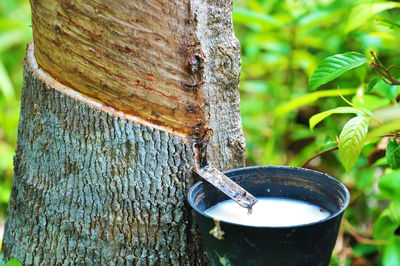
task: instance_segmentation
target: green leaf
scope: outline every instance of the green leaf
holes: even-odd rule
[[[393,200],[389,205],[382,213],[378,218],[375,224],[373,234],[374,239],[377,239],[388,240],[391,238],[395,237],[394,233],[400,223],[400,201],[396,200]]]
[[[400,224],[400,200],[392,200],[387,208],[388,211],[391,218],[394,222],[396,224]],[[394,233],[393,230],[392,233]]]
[[[256,12],[260,12],[262,13],[263,11],[262,7],[258,1],[256,0],[248,0],[246,1],[247,7],[251,10],[252,10]]]
[[[374,87],[377,83],[377,82],[381,80],[380,78],[374,78],[376,79],[372,79],[368,84],[367,89],[366,87],[366,92],[369,93]]]
[[[321,98],[327,97],[338,96],[338,92],[335,88],[335,90],[328,90],[320,91],[309,93],[307,94],[294,99],[282,105],[278,106],[275,110],[274,114],[275,118],[278,118],[285,114],[297,109],[297,108],[309,105]],[[351,95],[355,93],[357,89],[341,89],[340,92],[343,95]]]
[[[395,100],[400,93],[400,86],[396,85],[390,85],[386,83],[382,80],[379,80],[372,89],[372,90],[376,92],[380,95],[390,100]]]
[[[24,32],[20,31],[14,31],[16,30],[12,31],[8,31],[1,34],[0,35],[0,52],[2,52],[6,50],[15,45],[21,44],[25,42],[26,40],[26,38]]]
[[[379,159],[372,165],[374,166],[378,166],[378,167],[382,166],[383,167],[387,167],[388,164],[387,161],[386,157],[383,157]]]
[[[20,266],[24,265],[18,260],[19,259],[14,258],[10,259],[6,264],[5,262],[4,266]]]
[[[268,92],[269,88],[268,89],[268,85],[265,81],[257,80],[248,80],[240,82],[240,90],[243,91],[251,93],[260,93],[260,94]]]
[[[13,161],[13,157],[15,153],[14,151],[14,147],[13,147],[8,143],[2,140],[0,140],[0,177],[2,173],[2,172],[9,169],[11,170],[12,169]],[[0,123],[1,127],[3,127],[3,123]],[[0,183],[0,188],[1,186],[1,181]],[[0,190],[1,192],[1,188]],[[0,197],[1,199],[1,195]]]
[[[357,182],[355,182],[355,189],[359,190],[363,190],[367,192],[368,189],[366,188],[368,187],[372,189],[373,186],[370,184],[375,183],[374,180],[376,177],[376,169],[371,167],[362,167],[361,169],[357,169],[357,171],[355,174],[356,177],[357,175]]]
[[[323,10],[317,9],[312,11],[307,14],[306,14],[299,19],[297,23],[298,26],[300,31],[304,31],[306,29],[313,27],[318,27],[323,23],[325,23],[336,20],[342,11],[339,7],[338,9],[334,10],[335,9],[327,9]]]
[[[0,61],[0,93],[3,94],[6,100],[7,101],[13,98],[14,98],[15,94],[14,95],[14,90],[11,79],[10,78],[6,69],[1,60]]]
[[[320,152],[327,149],[332,148],[336,146],[337,146],[336,140],[335,140],[329,136],[326,136],[324,141],[323,145],[319,146],[317,150],[317,152]]]
[[[354,96],[352,100],[352,103],[356,106],[363,108],[364,108],[370,111],[386,106],[390,104],[390,100],[385,98],[383,98],[373,95],[364,95],[360,96]]]
[[[246,43],[245,41],[244,45],[246,48],[246,57],[248,52],[251,47],[256,47],[257,49],[257,53],[253,54],[254,56],[258,57],[260,52],[262,52],[258,49],[263,49],[275,54],[289,55],[289,54],[291,50],[289,45],[275,36],[268,35],[264,34],[249,34],[246,39]]]
[[[398,130],[400,130],[400,119],[396,119],[396,120],[391,121],[383,124],[368,133],[365,139],[366,142],[374,140],[374,139]]]
[[[400,24],[397,22],[393,20],[386,16],[377,16],[376,15],[375,20],[378,25],[380,25],[391,28],[400,28]]]
[[[358,116],[349,120],[344,127],[339,137],[339,158],[348,173],[357,161],[360,153],[361,152],[368,129],[369,118],[364,116]]]
[[[400,170],[396,170],[392,172],[384,175],[379,179],[378,186],[380,191],[383,197],[390,199],[395,200],[395,199],[400,200],[400,192],[399,194],[400,188]]]
[[[345,32],[349,32],[361,26],[373,16],[378,13],[388,9],[397,8],[395,7],[400,7],[400,3],[392,2],[376,2],[374,3],[363,3],[355,6],[351,11],[349,17],[348,15],[348,19],[346,27]]]
[[[269,26],[280,27],[278,28],[284,27],[284,24],[279,20],[271,16],[254,12],[250,10],[241,8],[234,8],[233,11],[232,16],[235,23],[238,23],[246,25],[251,24],[258,24],[264,26]]]
[[[374,109],[373,114],[374,118],[383,123],[389,122],[395,120],[400,120],[400,109],[398,106],[394,105],[389,105],[389,106],[375,110]]]
[[[357,256],[363,256],[368,255],[374,253],[375,253],[378,251],[377,246],[373,245],[365,244],[356,244],[353,248],[353,254]]]
[[[368,58],[359,53],[353,52],[349,52],[347,53],[334,55],[326,58],[320,64],[309,79],[309,91],[312,91],[316,89],[320,86],[338,77],[347,71],[354,68],[359,66],[367,62]]]
[[[319,60],[311,53],[306,49],[296,49],[296,53],[293,56],[293,65],[297,68],[303,69],[307,76],[311,76],[313,72],[316,68],[318,64]]]
[[[385,266],[399,266],[400,264],[400,239],[396,238],[391,238],[388,244],[384,247],[382,259],[382,265]]]
[[[311,117],[309,121],[309,125],[311,130],[313,130],[314,126],[327,117],[335,113],[349,113],[362,114],[364,113],[360,110],[356,108],[352,107],[339,107],[337,108],[336,108],[319,113]]]
[[[386,157],[390,167],[393,169],[395,169],[400,168],[400,146],[397,141],[395,137],[388,141],[388,144],[386,148]]]
[[[5,203],[6,205],[9,201],[10,196],[11,192],[11,188],[8,184],[4,184],[0,183],[0,203]]]

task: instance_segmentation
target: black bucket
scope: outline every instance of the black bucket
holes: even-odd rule
[[[224,234],[221,240],[210,234],[210,230],[216,227],[214,219],[203,212],[220,202],[229,198],[207,182],[197,182],[190,190],[188,194],[189,203],[195,211],[197,221],[209,259],[212,265],[274,265],[307,266],[328,265],[337,237],[343,213],[349,202],[350,196],[346,187],[334,178],[319,172],[307,169],[282,166],[258,166],[235,169],[225,172],[225,174],[256,197],[280,197],[300,200],[320,206],[332,214],[320,221],[303,225],[275,227],[260,226],[250,226],[220,221],[220,226]]]

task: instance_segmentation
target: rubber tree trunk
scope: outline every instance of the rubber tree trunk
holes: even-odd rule
[[[208,145],[208,160],[221,170],[243,166],[244,144],[239,110],[238,79],[240,69],[239,46],[232,29],[231,12],[231,1],[150,1],[105,1],[31,0],[34,40],[28,47],[24,65],[24,78],[17,148],[14,162],[15,172],[2,249],[5,260],[15,257],[25,264],[46,265],[72,264],[99,265],[202,265],[208,263],[186,197],[187,191],[197,178],[192,172],[194,161],[193,142],[203,141],[206,135],[213,133]],[[168,23],[167,30],[161,30]]]

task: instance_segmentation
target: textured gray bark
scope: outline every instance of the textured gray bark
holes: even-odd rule
[[[192,152],[189,146],[182,143],[180,139],[167,133],[137,125],[88,106],[53,89],[36,77],[26,65],[25,70],[17,148],[15,160],[15,174],[2,250],[6,260],[14,256],[26,264],[45,265],[68,264],[134,264],[191,265],[203,262],[202,252],[194,242],[192,217],[185,198],[189,186],[194,182],[191,175],[192,161]]]
[[[29,65],[25,65],[17,149],[14,163],[15,169],[14,183],[10,200],[2,251],[5,260],[15,257],[25,264],[46,265],[70,264],[101,265],[105,264],[132,265],[203,265],[207,263],[186,197],[188,189],[196,181],[192,174],[193,158],[192,148],[177,137],[165,132],[137,124],[99,110],[60,92],[38,78]],[[238,78],[240,70],[239,46],[232,29],[231,13],[232,3],[227,0],[216,1],[194,0],[192,6],[197,18],[197,34],[206,57],[203,88],[210,118],[210,127],[215,131],[208,147],[209,161],[222,170],[243,166],[244,152],[244,142],[239,109]]]
[[[232,1],[198,0],[193,0],[197,19],[197,35],[201,43],[202,49],[206,57],[206,63],[204,69],[204,83],[203,87],[204,97],[207,104],[207,111],[210,115],[210,126],[213,130],[214,134],[210,141],[208,148],[208,153],[209,161],[213,163],[218,169],[223,170],[244,166],[245,144],[241,122],[238,85],[240,72],[240,48],[239,43],[234,34],[232,22]]]

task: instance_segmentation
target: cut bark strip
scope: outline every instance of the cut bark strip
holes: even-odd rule
[[[136,117],[140,120],[180,135],[193,135],[193,127],[208,118],[204,111],[205,105],[202,89],[202,65],[205,59],[196,34],[196,19],[189,0],[164,2],[156,0],[138,1],[115,0],[107,1],[63,0],[59,1],[47,0],[32,0],[32,23],[35,46],[34,53],[39,66],[61,83],[116,112],[122,112],[127,118]],[[195,107],[196,112],[188,112],[189,106]],[[196,130],[201,136],[203,127]]]
[[[34,54],[34,45],[33,41],[28,43],[27,50],[26,59],[26,63],[39,79],[51,86],[54,89],[77,100],[85,103],[89,105],[94,108],[104,111],[108,113],[133,122],[139,124],[152,128],[159,130],[165,131],[180,137],[183,141],[187,143],[187,136],[183,132],[179,132],[175,131],[170,127],[165,127],[154,124],[139,117],[125,113],[110,106],[95,100],[61,83],[51,76],[41,68],[37,64]]]

